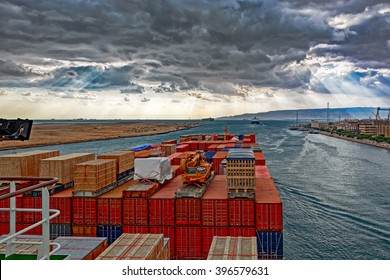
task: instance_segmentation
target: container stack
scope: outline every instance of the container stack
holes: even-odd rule
[[[162,234],[166,237],[170,239],[171,257],[175,257],[176,240],[175,219],[175,194],[178,189],[182,186],[181,176],[177,176],[170,181],[165,184],[160,190],[150,197],[149,202],[149,232],[153,234]]]
[[[273,179],[268,179],[256,178],[256,232],[258,253],[259,259],[283,259],[283,214],[282,203]]]
[[[123,233],[148,233],[149,218],[148,211],[148,199],[160,188],[160,184],[155,182],[145,182],[133,180],[124,185],[122,192],[122,200],[123,208],[122,206],[123,214],[122,212],[123,222]]]
[[[231,236],[223,237],[215,236],[212,243],[207,259],[210,260],[257,260],[257,256],[256,239],[255,237],[229,237]]]
[[[241,197],[254,198],[255,182],[255,157],[253,151],[249,150],[239,149],[231,149],[226,157],[227,163],[227,184],[229,196],[231,198]]]
[[[156,260],[165,254],[162,253],[164,246],[164,238],[162,234],[123,234],[101,254],[97,258],[97,260]]]
[[[113,243],[123,232],[123,222],[125,216],[123,211],[124,207],[123,191],[128,188],[129,188],[129,184],[137,182],[132,180],[132,181],[126,183],[113,189],[102,195],[97,198],[97,237],[106,237],[109,245]]]
[[[213,240],[213,236],[229,236],[229,223],[228,194],[226,186],[226,177],[221,175],[216,175],[205,193],[201,202],[202,206],[202,253],[203,258],[207,258],[208,253]]]
[[[40,174],[47,173],[43,176],[57,177],[68,186],[57,193],[50,193],[50,208],[60,210],[61,214],[50,222],[51,238],[85,237],[96,237],[107,239],[107,244],[116,245],[114,250],[104,255],[106,259],[178,259],[183,260],[206,259],[212,246],[214,237],[230,237],[229,242],[225,238],[223,248],[234,248],[233,243],[240,242],[245,245],[248,237],[255,238],[256,259],[283,259],[283,237],[282,204],[276,187],[265,164],[264,154],[253,144],[254,135],[240,135],[238,139],[216,140],[217,135],[202,141],[198,135],[190,136],[179,146],[187,146],[165,158],[134,159],[137,152],[147,152],[150,157],[150,147],[136,151],[114,152],[101,155],[94,161],[94,154],[72,154],[64,156],[40,159]],[[209,149],[215,144],[215,150],[205,153],[206,160],[214,165],[211,182],[200,195],[193,196],[199,189],[192,190],[190,186],[184,187],[179,173],[181,160],[196,151],[189,151],[189,147]],[[130,248],[148,235],[163,235],[166,239],[158,245],[160,249],[154,252],[152,248],[148,251],[128,255],[122,248]],[[32,194],[16,197],[17,208],[41,208],[41,197]],[[41,213],[17,213],[17,231],[41,220]],[[9,234],[9,212],[0,212],[0,234]],[[238,253],[236,258],[253,257],[252,253]],[[170,140],[166,143],[153,146],[161,149],[165,145],[177,145]],[[9,200],[1,200],[0,207],[9,208]],[[41,226],[27,233],[31,234],[41,234]],[[223,255],[212,254],[212,258],[227,258]],[[139,178],[132,179],[132,167]],[[172,179],[167,180],[167,175],[175,174]],[[129,238],[133,240],[133,245],[129,245]],[[253,244],[244,246],[253,248]],[[213,250],[219,247],[215,244]],[[123,236],[123,240],[116,243]]]
[[[60,236],[68,237],[72,235],[72,216],[73,212],[72,205],[72,198],[73,188],[69,188],[50,196],[50,209],[56,209],[60,211],[60,215],[56,217],[50,221],[50,239],[54,239]]]

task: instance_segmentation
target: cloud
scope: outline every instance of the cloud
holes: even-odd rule
[[[33,94],[30,92],[29,92],[22,93],[22,96],[30,96]]]
[[[174,92],[178,92],[180,88],[179,87],[179,86],[174,83],[167,84],[165,83],[161,83],[159,86],[153,89],[156,93]]]
[[[140,94],[144,92],[144,87],[133,83],[130,83],[130,85],[128,87],[120,89],[120,93],[124,94],[128,94],[135,93]]]
[[[149,102],[151,99],[145,97],[141,99],[141,102]]]
[[[172,101],[171,99],[171,103],[182,103],[180,102],[182,101],[173,99]]]
[[[9,95],[9,91],[3,88],[0,88],[0,96],[2,96]]]
[[[45,0],[32,2],[20,1],[0,2],[0,58],[0,86],[4,88],[11,87],[30,87],[64,91],[56,97],[96,99],[93,94],[81,91],[101,91],[113,89],[122,94],[151,93],[172,95],[178,92],[196,92],[192,97],[217,101],[237,99],[245,102],[251,94],[265,95],[261,88],[272,88],[286,92],[300,92],[313,91],[319,94],[328,94],[346,90],[346,85],[354,84],[354,90],[366,89],[378,96],[385,96],[388,85],[388,76],[379,72],[389,68],[390,31],[389,26],[390,4],[383,0],[351,0],[347,1],[297,0],[278,1],[274,0],[187,1],[171,0],[128,1],[122,0],[98,1],[75,1]],[[345,67],[377,72],[352,82],[350,74],[354,71],[350,69],[343,75],[333,72]],[[328,71],[322,70],[331,63],[338,66]]]

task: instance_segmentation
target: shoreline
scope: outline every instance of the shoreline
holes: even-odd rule
[[[375,141],[364,139],[364,140],[346,137],[347,136],[341,136],[336,134],[332,134],[328,132],[323,131],[319,131],[320,134],[323,135],[340,139],[350,141],[357,143],[368,145],[379,148],[390,150],[390,144],[386,143],[378,143]]]
[[[34,124],[31,132],[30,139],[25,141],[14,141],[10,140],[0,141],[0,151],[38,147],[58,145],[79,143],[137,137],[159,135],[179,131],[188,130],[192,128],[202,126],[202,123],[196,123],[180,122],[168,123],[164,122],[148,123],[139,122],[135,123],[129,122],[119,122],[117,123],[98,123],[56,124]]]

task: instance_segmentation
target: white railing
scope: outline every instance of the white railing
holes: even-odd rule
[[[0,244],[6,243],[6,251],[5,258],[15,253],[15,245],[19,244],[40,245],[38,250],[37,259],[40,260],[50,259],[50,256],[60,249],[60,244],[56,243],[50,242],[50,220],[59,215],[61,211],[49,208],[49,200],[50,196],[47,187],[55,184],[58,180],[57,178],[25,177],[0,177],[0,181],[10,181],[9,189],[10,189],[9,193],[0,195],[0,200],[6,199],[10,200],[10,208],[0,208],[0,211],[9,211],[9,219],[10,231],[8,235],[0,237]],[[16,196],[36,189],[41,188],[42,200],[42,208],[40,209],[16,208]],[[16,212],[42,212],[42,220],[39,221],[25,228],[16,232]],[[17,237],[38,226],[42,226],[42,242],[27,241],[25,242],[16,240]],[[26,186],[18,190],[17,191],[15,181],[25,181],[32,183]],[[50,250],[50,246],[55,246],[54,250]],[[52,216],[49,212],[53,212]],[[41,183],[35,183],[39,181]]]

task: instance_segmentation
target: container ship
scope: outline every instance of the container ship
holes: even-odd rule
[[[38,150],[0,156],[0,236],[0,259],[18,259],[21,255],[36,259],[41,245],[36,240],[42,238],[60,246],[56,253],[50,253],[50,258],[91,259],[150,259],[193,260],[220,259],[283,259],[283,214],[282,203],[275,185],[267,168],[265,158],[254,134],[235,135],[224,132],[224,134],[197,134],[183,135],[178,139],[167,140],[155,145],[144,145],[133,148],[96,155],[92,153],[77,153],[60,155],[59,151]],[[29,228],[45,218],[43,189],[47,189],[50,208],[59,210],[60,214],[41,225]],[[40,178],[58,178],[57,182],[46,188],[31,188],[40,182]],[[13,183],[19,193],[10,198],[10,187]],[[13,233],[25,229],[24,233],[15,237]],[[17,211],[24,208],[27,212]]]

